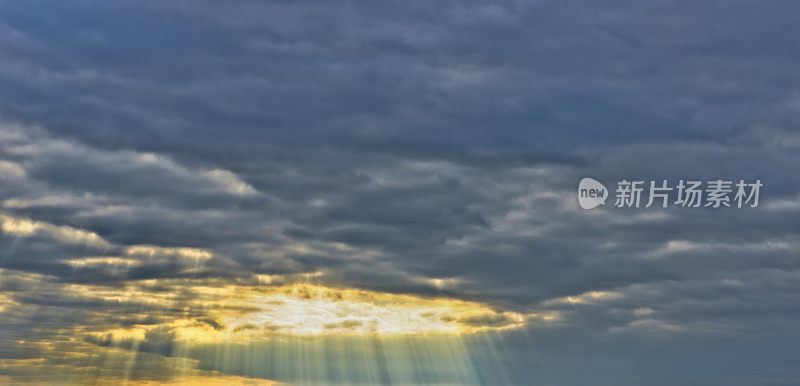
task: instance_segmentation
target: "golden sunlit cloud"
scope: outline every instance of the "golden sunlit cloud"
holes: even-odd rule
[[[77,284],[65,285],[65,292],[84,298],[116,303],[133,304],[143,308],[141,317],[156,315],[161,323],[155,325],[110,326],[89,331],[97,336],[110,334],[116,339],[147,339],[147,333],[156,327],[163,328],[170,340],[192,342],[239,341],[274,335],[309,336],[332,335],[459,335],[519,328],[532,319],[551,321],[558,315],[550,314],[528,314],[498,310],[484,303],[447,298],[377,292],[354,288],[338,288],[306,283],[320,278],[321,272],[312,272],[289,278],[276,275],[244,283],[223,280],[161,279],[129,281],[122,285]],[[75,268],[109,266],[122,271],[158,256],[188,259],[198,263],[216,257],[210,250],[186,247],[164,247],[152,245],[134,245],[121,248],[122,256],[87,256],[66,261]],[[116,246],[94,233],[79,229],[4,215],[0,215],[2,231],[24,237],[41,234],[66,242],[111,248]],[[456,278],[418,278],[417,281],[439,288],[452,287],[460,284]]]
[[[462,334],[521,327],[525,321],[525,315],[513,312],[498,312],[483,304],[443,298],[425,298],[414,296],[374,292],[357,289],[341,289],[305,284],[297,284],[288,286],[276,287],[250,294],[242,305],[254,307],[260,311],[221,318],[231,332],[252,330],[297,335],[354,334],[403,335],[416,334]]]
[[[110,248],[111,244],[93,232],[86,231],[67,226],[58,226],[44,222],[8,216],[4,215],[0,215],[0,228],[3,232],[26,237],[39,233],[47,234],[54,238],[63,242],[81,244],[102,248]]]
[[[558,311],[527,313],[500,309],[488,303],[444,297],[394,293],[319,284],[331,281],[324,270],[282,274],[258,274],[211,277],[201,275],[204,266],[227,258],[205,249],[179,246],[119,245],[87,230],[0,214],[0,230],[19,239],[31,237],[93,248],[95,253],[61,260],[86,280],[96,271],[122,279],[107,281],[63,282],[52,276],[0,269],[0,280],[11,291],[0,295],[0,320],[17,325],[29,325],[31,315],[48,314],[53,321],[64,317],[65,323],[28,332],[9,349],[33,360],[0,360],[0,383],[23,374],[37,373],[41,382],[126,382],[203,383],[218,381],[225,384],[250,383],[253,379],[210,373],[191,358],[202,358],[214,368],[228,369],[232,364],[207,357],[234,348],[248,353],[251,348],[280,359],[282,350],[299,350],[309,357],[342,347],[375,354],[375,367],[388,356],[397,356],[404,363],[414,360],[417,345],[454,359],[450,369],[467,368],[469,362],[462,340],[488,333],[520,329],[529,323],[551,324],[560,318]],[[425,289],[451,290],[467,284],[457,278],[413,277],[411,281]],[[174,276],[148,279],[125,279],[136,269],[148,269],[159,264],[179,264]],[[398,368],[389,371],[404,379],[410,372]],[[277,374],[295,371],[281,366],[271,370]],[[298,244],[288,247],[302,252],[308,247]],[[170,363],[160,363],[158,358],[169,358]],[[457,371],[452,376],[472,377]]]
[[[184,344],[251,341],[278,335],[297,336],[358,335],[393,336],[460,335],[520,328],[530,319],[550,320],[553,315],[538,315],[496,310],[486,304],[446,298],[429,298],[412,295],[394,294],[350,288],[334,288],[310,284],[297,284],[277,286],[237,285],[212,286],[199,284],[191,287],[192,294],[180,293],[180,303],[177,295],[168,291],[148,293],[146,282],[142,286],[119,289],[107,288],[103,289],[73,285],[71,291],[118,302],[140,299],[154,309],[158,306],[168,309],[184,307],[180,312],[173,315],[159,315],[164,320],[158,326],[140,325],[95,332],[95,339],[106,341],[137,340],[160,342],[166,339],[171,343],[177,342]],[[170,287],[169,281],[161,281],[162,290]]]
[[[164,278],[105,284],[74,284],[60,283],[47,276],[0,269],[0,279],[12,288],[35,288],[24,303],[14,301],[18,294],[14,291],[0,295],[0,312],[6,322],[24,325],[31,315],[58,315],[73,320],[24,335],[8,349],[35,360],[0,359],[0,383],[23,374],[37,374],[33,379],[45,383],[135,383],[142,381],[156,384],[191,383],[249,384],[257,380],[205,371],[210,368],[231,369],[237,367],[230,352],[251,353],[254,361],[262,356],[278,361],[264,377],[274,374],[284,377],[298,370],[283,353],[298,352],[320,360],[326,352],[371,353],[370,361],[357,363],[367,370],[389,359],[407,364],[412,362],[421,349],[434,360],[448,364],[449,376],[473,378],[471,374],[457,372],[468,369],[469,362],[463,339],[488,337],[490,332],[518,329],[530,322],[547,323],[553,315],[501,311],[485,303],[438,297],[429,297],[291,282],[321,277],[319,272],[293,276],[274,275],[246,280],[215,278],[194,279]],[[77,268],[116,261],[109,257],[88,257],[72,262]],[[409,368],[399,367],[386,370],[399,379],[410,377]],[[81,313],[75,314],[59,304],[83,306]],[[358,375],[373,379],[367,373]],[[254,362],[247,366],[264,365]]]
[[[209,259],[214,255],[210,252],[199,248],[180,247],[176,248],[170,247],[161,247],[150,245],[137,245],[126,248],[125,253],[130,256],[143,256],[150,257],[162,255],[163,256],[172,256],[196,259]]]
[[[547,300],[542,305],[549,306],[560,304],[590,304],[603,301],[621,298],[624,294],[614,291],[589,291],[578,295],[561,297]]]
[[[0,214],[0,228],[4,232],[23,237],[29,237],[39,234],[46,235],[65,243],[80,244],[105,249],[110,249],[116,246],[96,233],[64,225],[59,226],[50,223],[5,215]],[[124,255],[131,257],[149,258],[162,256],[182,258],[192,260],[205,260],[215,257],[213,253],[205,249],[186,247],[163,247],[152,245],[132,245],[124,248]],[[121,262],[124,258],[111,256],[106,263],[111,264]],[[78,265],[89,262],[89,260],[74,259],[71,263]],[[97,263],[99,258],[92,258],[92,262]]]

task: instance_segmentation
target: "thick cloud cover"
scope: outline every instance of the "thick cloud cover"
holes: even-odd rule
[[[263,275],[379,291],[475,300],[516,312],[558,312],[557,323],[532,323],[521,337],[504,337],[502,355],[473,353],[473,363],[495,363],[506,382],[599,383],[797,382],[800,259],[797,255],[800,205],[800,77],[796,41],[800,3],[789,1],[623,2],[613,1],[393,2],[209,2],[7,1],[0,4],[0,193],[2,204],[2,341],[11,342],[91,321],[73,311],[120,308],[120,324],[126,320],[125,304],[93,303],[80,295],[48,296],[72,285],[120,286],[144,280],[217,280],[253,284]],[[579,209],[574,188],[584,175],[611,183],[623,179],[759,179],[764,183],[760,207],[746,209]],[[22,314],[49,315],[47,328],[34,328]],[[3,349],[6,357],[33,355],[22,349]],[[125,263],[96,263],[105,256]]]

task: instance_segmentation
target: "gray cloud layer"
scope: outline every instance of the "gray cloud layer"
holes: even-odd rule
[[[559,326],[532,326],[527,332],[543,342],[520,346],[508,340],[511,381],[537,376],[544,382],[585,382],[588,375],[571,371],[571,366],[587,366],[599,382],[650,383],[661,377],[691,383],[746,373],[754,381],[792,382],[800,377],[796,367],[800,266],[798,258],[800,134],[800,79],[796,47],[798,3],[789,1],[663,2],[397,2],[393,4],[362,2],[24,2],[0,3],[0,195],[5,215],[95,233],[106,245],[45,230],[26,236],[4,231],[0,265],[5,271],[52,275],[54,283],[113,283],[141,279],[203,277],[250,281],[254,274],[297,275],[321,271],[318,281],[393,292],[446,295],[487,302],[523,312],[548,309],[564,312]],[[574,191],[579,178],[589,175],[608,182],[623,179],[761,179],[765,185],[759,209],[579,210]],[[69,259],[122,254],[131,245],[202,249],[214,254],[197,269],[167,249],[125,271],[102,265],[74,268]],[[42,300],[14,286],[3,292],[22,304],[42,305]],[[98,307],[75,300],[61,305],[75,310]],[[713,363],[706,373],[694,367],[699,357]],[[539,349],[549,358],[530,370]]]

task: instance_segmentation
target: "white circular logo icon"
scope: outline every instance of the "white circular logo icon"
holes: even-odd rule
[[[605,202],[608,197],[608,191],[604,185],[596,180],[588,177],[580,180],[578,188],[578,197],[579,205],[584,209],[592,209],[600,205],[605,205]]]

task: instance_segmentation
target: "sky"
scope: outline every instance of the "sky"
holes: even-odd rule
[[[396,1],[0,1],[0,381],[49,383],[532,384],[795,384],[800,382],[800,219],[800,53],[797,49],[799,3],[794,1]],[[595,178],[613,190],[618,180],[741,180],[763,182],[758,208],[616,208],[612,201],[592,210],[580,209],[576,187],[583,176]]]

